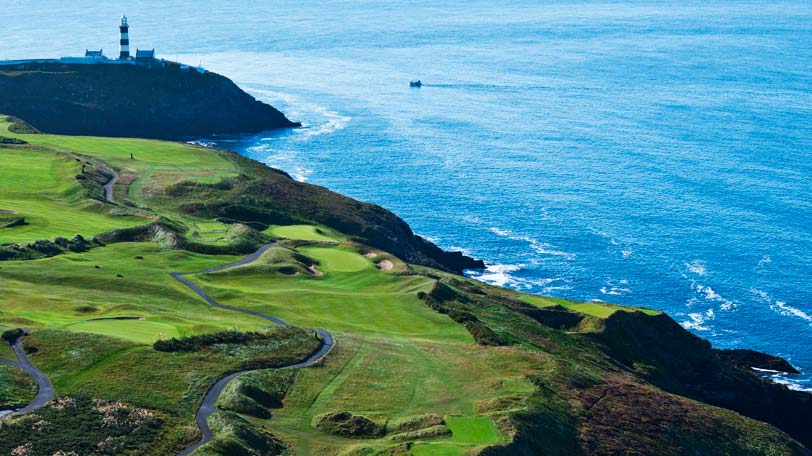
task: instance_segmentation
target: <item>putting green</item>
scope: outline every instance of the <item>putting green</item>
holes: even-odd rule
[[[290,226],[276,226],[268,229],[264,232],[275,237],[297,240],[306,240],[332,242],[339,241],[340,237],[336,235],[329,230],[311,225],[292,225]]]
[[[655,310],[643,308],[622,306],[614,304],[599,302],[591,302],[583,303],[571,301],[563,299],[529,295],[521,293],[519,298],[537,307],[544,308],[559,305],[571,310],[600,318],[607,318],[617,311],[625,311],[629,312],[640,311],[650,315],[656,315],[661,313]]]
[[[457,456],[462,454],[462,449],[456,445],[450,444],[438,444],[418,444],[413,446],[411,454],[414,456]]]
[[[490,444],[497,443],[500,439],[492,420],[486,417],[472,416],[449,416],[444,419],[448,427],[452,432],[452,440],[457,442],[479,444]]]
[[[159,339],[165,339],[179,336],[180,334],[175,326],[165,323],[147,320],[90,320],[70,325],[66,329],[77,332],[84,332],[104,335],[126,339],[141,343],[152,343]]]
[[[366,258],[356,252],[344,249],[337,248],[317,247],[302,247],[299,250],[306,255],[320,262],[319,269],[325,272],[357,272],[372,267],[372,263]]]

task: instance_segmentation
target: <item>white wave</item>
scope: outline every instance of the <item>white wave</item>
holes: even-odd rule
[[[265,89],[252,88],[248,91],[258,98],[268,102],[281,101],[288,116],[293,119],[302,119],[302,128],[293,130],[294,138],[300,140],[306,140],[316,136],[333,133],[346,127],[352,119],[350,116],[342,115],[323,106],[310,102],[304,101],[292,95]]]
[[[488,230],[498,235],[512,240],[525,242],[528,243],[531,249],[538,254],[562,257],[567,260],[572,260],[576,257],[574,254],[566,252],[560,250],[556,250],[554,246],[548,243],[542,242],[528,236],[515,234],[515,233],[508,229],[503,229],[496,227],[490,227]]]
[[[766,292],[758,289],[753,288],[749,291],[755,296],[757,301],[767,304],[774,312],[784,316],[800,318],[808,322],[812,322],[812,316],[805,312],[797,308],[787,304],[786,302],[775,299]]]
[[[791,390],[812,393],[812,387],[798,383],[797,379],[789,377],[783,373],[765,369],[752,368],[774,382],[785,385]]]
[[[712,309],[710,309],[703,313],[691,313],[687,314],[690,320],[686,320],[680,323],[684,328],[688,329],[692,329],[696,331],[709,331],[711,328],[704,324],[708,321],[715,319],[715,314]]]
[[[510,230],[506,230],[500,229],[496,227],[492,227],[488,230],[500,236],[506,237],[510,237],[511,232]]]
[[[305,182],[308,176],[313,173],[312,169],[305,168],[301,166],[295,166],[290,173],[291,177],[292,177],[297,181],[301,182]]]
[[[768,255],[764,255],[759,261],[757,265],[758,268],[763,269],[765,265],[766,265],[772,262],[771,257]]]
[[[623,295],[631,293],[631,289],[624,285],[628,285],[628,281],[624,279],[616,283],[612,280],[606,280],[605,284],[599,290],[602,294],[606,295],[617,296]]]
[[[707,301],[718,302],[720,310],[727,311],[732,310],[738,306],[732,301],[725,298],[719,294],[709,286],[708,286],[692,281],[691,286],[694,291]]]
[[[485,270],[481,271],[467,271],[466,275],[476,280],[493,285],[512,288],[519,290],[530,290],[543,294],[550,293],[554,291],[570,290],[572,287],[564,283],[564,279],[560,278],[529,278],[517,277],[514,273],[524,268],[526,264],[487,264]]]
[[[627,258],[632,255],[633,251],[630,247],[626,247],[621,250],[621,253],[624,259]]]
[[[807,321],[812,322],[812,316],[794,307],[788,305],[784,302],[780,301],[774,301],[774,305],[773,309],[786,316],[792,316],[801,318]]]
[[[187,144],[201,146],[199,147],[209,148],[213,148],[217,146],[217,143],[212,141],[204,140],[195,140],[193,141],[187,141]]]
[[[502,287],[509,286],[516,288],[519,286],[519,280],[511,275],[510,273],[521,269],[523,265],[512,265],[497,264],[493,265],[488,265],[484,271],[470,273],[470,276],[485,283]]]
[[[685,263],[686,268],[691,272],[701,277],[707,275],[706,267],[705,263],[700,260],[695,260],[689,263]]]

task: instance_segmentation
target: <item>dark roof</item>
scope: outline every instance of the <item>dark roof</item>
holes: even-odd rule
[[[96,50],[86,50],[85,58],[86,57],[99,57],[103,56],[102,51],[103,50],[94,51]]]
[[[137,49],[136,52],[136,59],[154,59],[155,57],[155,51],[154,49],[150,50],[143,50]]]

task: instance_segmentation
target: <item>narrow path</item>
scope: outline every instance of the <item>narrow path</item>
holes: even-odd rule
[[[10,416],[23,414],[35,411],[43,407],[51,400],[55,398],[55,391],[48,377],[33,366],[25,353],[21,343],[22,337],[18,337],[11,346],[17,358],[15,361],[0,358],[0,362],[10,364],[22,369],[32,377],[37,384],[38,388],[36,396],[29,404],[22,408],[10,411],[3,411],[6,413],[0,413],[0,419]]]
[[[110,168],[105,165],[100,164],[97,166],[107,173],[113,176],[103,187],[104,191],[104,196],[105,200],[111,203],[115,204],[116,202],[114,198],[113,191],[113,187],[117,180],[119,176],[114,170]]]
[[[216,272],[248,264],[259,258],[262,254],[273,246],[275,241],[262,246],[255,252],[236,262],[189,273],[170,273],[171,277],[196,293],[210,305],[221,309],[238,312],[267,320],[281,326],[289,326],[283,320],[261,312],[225,305],[218,302],[195,284],[183,277],[189,275]],[[201,440],[179,452],[177,456],[187,456],[203,445],[211,441],[215,437],[208,424],[208,419],[215,411],[215,405],[220,395],[227,384],[240,375],[250,371],[239,371],[220,378],[207,392],[196,414],[195,421],[202,435]],[[333,336],[326,330],[318,328],[314,330],[322,337],[321,346],[306,359],[300,362],[285,366],[280,368],[287,369],[305,368],[312,365],[324,357],[330,351],[334,344]]]

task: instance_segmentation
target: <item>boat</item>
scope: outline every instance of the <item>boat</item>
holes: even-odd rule
[[[410,83],[410,87],[418,87],[418,88],[422,86],[423,85],[421,80],[416,80],[418,81],[411,81]]]

